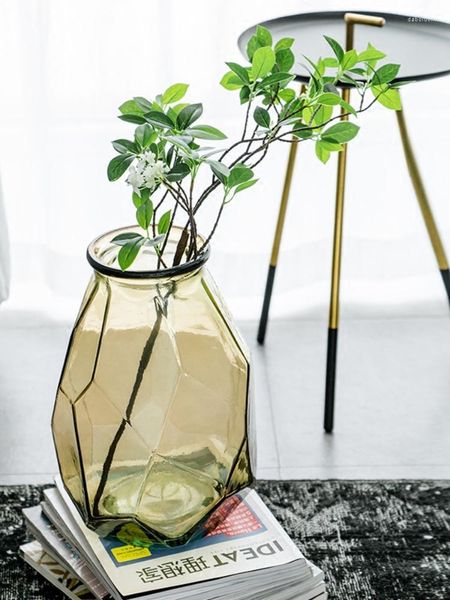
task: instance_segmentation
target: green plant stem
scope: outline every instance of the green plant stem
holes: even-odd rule
[[[199,254],[206,248],[214,234],[216,230],[226,203],[224,197],[221,204],[214,224],[212,229],[210,233],[202,245],[199,250]]]
[[[169,239],[170,234],[174,221],[178,206],[178,204],[176,203],[172,212],[171,220],[162,245],[160,251],[160,255],[158,256],[158,260],[157,269],[161,268],[160,267],[160,261],[163,262],[163,255]],[[163,263],[165,268],[167,268],[167,264]]]

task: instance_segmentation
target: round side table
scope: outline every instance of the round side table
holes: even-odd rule
[[[361,12],[357,14],[339,11],[291,15],[259,23],[269,29],[275,39],[282,37],[292,37],[298,43],[293,46],[302,49],[302,53],[313,58],[330,54],[324,35],[334,38],[347,50],[352,49],[355,36],[359,48],[365,48],[368,42],[383,49],[394,61],[401,64],[401,76],[394,81],[420,81],[450,74],[450,24],[398,14]],[[324,427],[327,434],[333,431],[339,314],[339,303],[347,145],[338,156],[338,163],[329,315],[325,393]],[[407,166],[424,221],[436,258],[448,298],[450,303],[450,274],[448,261],[428,199],[413,151],[402,108],[396,114]],[[273,243],[257,337],[259,343],[264,344],[275,276],[293,172],[296,160],[297,144],[291,144]],[[241,34],[238,43],[244,56],[248,39],[255,33],[256,25]],[[309,80],[309,73],[301,66],[302,56],[297,63],[296,80],[305,83]],[[348,101],[350,94],[350,86],[341,86],[344,100]]]

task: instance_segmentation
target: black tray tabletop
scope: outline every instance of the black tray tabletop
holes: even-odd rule
[[[297,81],[307,81],[309,77],[306,67],[305,55],[314,61],[321,57],[334,55],[323,36],[326,35],[336,39],[344,48],[345,44],[345,28],[344,15],[347,11],[383,17],[386,21],[383,28],[356,24],[354,31],[354,46],[359,52],[367,47],[368,42],[386,53],[388,62],[402,64],[397,81],[407,81],[429,79],[445,75],[450,73],[450,24],[438,21],[434,21],[412,16],[387,13],[347,10],[341,11],[306,13],[286,16],[259,23],[270,30],[275,40],[284,37],[291,37],[295,39],[293,50],[296,56],[296,62],[293,68]],[[238,41],[239,47],[244,56],[248,39],[256,30],[256,25],[241,33]]]

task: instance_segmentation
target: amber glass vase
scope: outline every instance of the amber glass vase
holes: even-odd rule
[[[53,435],[61,474],[65,487],[88,525],[94,528],[107,521],[135,522],[157,541],[184,542],[223,500],[252,482],[250,396],[250,363],[245,347],[204,265],[208,257],[207,248],[197,260],[172,268],[156,269],[157,257],[152,248],[144,248],[130,270],[122,272],[117,263],[118,247],[110,242],[116,234],[135,230],[130,227],[101,236],[88,247],[87,258],[94,271],[73,329],[57,393],[52,422]],[[164,256],[166,264],[171,264],[180,232],[173,228]]]

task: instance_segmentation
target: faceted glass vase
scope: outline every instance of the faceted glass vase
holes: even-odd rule
[[[117,233],[138,231],[131,227],[109,233],[95,240],[88,248],[87,257],[94,271],[73,329],[57,393],[52,420],[53,435],[62,479],[66,489],[88,526],[95,529],[106,523],[136,523],[156,541],[179,543],[188,539],[224,499],[252,482],[253,446],[251,442],[250,365],[246,349],[204,264],[209,256],[206,249],[197,260],[172,268],[155,270],[157,259],[153,249],[144,247],[131,269],[122,273],[117,262],[118,247],[110,242]],[[163,255],[170,265],[181,232],[175,227]]]

